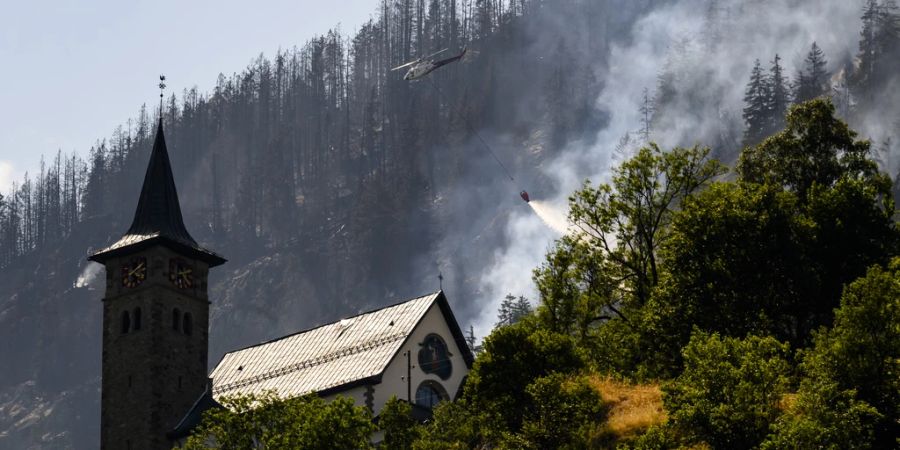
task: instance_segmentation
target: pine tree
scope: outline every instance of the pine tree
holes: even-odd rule
[[[641,106],[638,111],[641,115],[641,126],[640,135],[641,139],[644,144],[649,143],[651,139],[651,124],[654,111],[653,103],[650,96],[647,88],[644,87]]]
[[[876,100],[877,95],[900,69],[900,9],[895,0],[885,0],[880,4],[875,0],[868,0],[863,10],[862,18],[862,27],[858,58],[859,65],[854,77],[855,88],[863,102],[871,102]]]
[[[900,68],[900,7],[898,7],[896,0],[884,0],[879,9],[877,19],[878,27],[878,31],[876,35],[876,41],[881,58],[882,66],[875,68],[886,83]]]
[[[816,42],[813,42],[811,49],[805,60],[804,67],[798,74],[796,82],[795,103],[801,103],[823,95],[829,91],[828,84],[828,79],[829,75],[826,69],[827,63],[823,52]]]
[[[773,134],[784,127],[784,121],[786,112],[790,102],[788,86],[785,78],[780,56],[776,54],[770,70],[770,86],[768,107],[769,115],[769,126],[767,135]]]
[[[872,76],[878,55],[876,41],[877,26],[879,11],[879,6],[877,0],[868,0],[863,10],[862,18],[862,26],[858,58],[860,62],[858,70],[856,74],[858,84],[865,87]]]
[[[761,62],[757,59],[751,73],[751,77],[746,90],[744,99],[745,105],[743,112],[743,118],[745,123],[744,142],[744,146],[754,145],[760,142],[764,139],[769,128],[769,103],[770,91],[769,82],[762,69]]]
[[[516,297],[509,293],[502,302],[498,312],[498,321],[495,326],[503,326],[515,324],[532,313],[532,308],[530,302],[523,296]]]
[[[469,329],[465,337],[465,340],[470,350],[473,354],[477,354],[481,352],[482,346],[477,344],[477,339],[474,332],[474,327],[470,325]]]
[[[894,161],[892,155],[892,140],[890,136],[883,138],[880,144],[875,147],[874,152],[874,160],[881,166],[881,170],[887,173],[891,172],[894,166]]]

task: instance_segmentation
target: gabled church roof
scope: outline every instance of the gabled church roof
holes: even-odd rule
[[[209,263],[211,267],[224,263],[225,259],[215,253],[200,247],[187,230],[184,224],[164,136],[162,120],[160,119],[153,147],[133,221],[125,235],[112,245],[92,255],[89,259],[101,263],[110,258],[119,255],[155,244],[167,246]]]
[[[359,385],[380,383],[383,373],[430,308],[437,304],[466,363],[470,368],[474,359],[442,291],[321,326],[226,354],[211,374],[214,396],[258,394],[271,390],[286,398],[315,393],[322,395],[341,391]]]

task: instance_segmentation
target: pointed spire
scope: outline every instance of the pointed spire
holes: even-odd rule
[[[129,235],[147,235],[156,234],[191,245],[196,246],[196,242],[185,228],[167,150],[163,128],[162,119],[160,118],[154,143],[137,207],[132,224],[127,233]]]
[[[123,237],[113,245],[94,254],[89,259],[102,263],[110,257],[132,250],[137,250],[155,243],[167,246],[207,262],[212,266],[224,263],[224,259],[212,252],[201,248],[188,232],[184,224],[166,145],[162,120],[160,116],[154,143],[137,206],[131,226]]]

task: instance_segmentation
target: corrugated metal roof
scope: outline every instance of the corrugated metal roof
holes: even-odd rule
[[[430,307],[441,296],[439,292],[394,305],[226,354],[211,374],[214,396],[256,394],[272,389],[283,398],[324,391],[371,377],[379,376]]]

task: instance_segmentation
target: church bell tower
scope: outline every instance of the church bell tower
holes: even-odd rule
[[[223,264],[227,260],[199,246],[185,229],[160,120],[133,222],[127,232],[114,244],[91,255],[88,259],[106,265],[106,288],[103,305],[101,424],[101,450],[168,450],[172,446],[165,434],[173,429],[207,388],[209,308],[207,275],[210,268]]]

